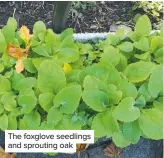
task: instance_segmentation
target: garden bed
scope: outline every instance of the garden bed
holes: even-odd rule
[[[162,73],[162,59],[161,55],[162,39],[162,31],[150,35],[151,25],[149,18],[143,15],[138,21],[135,28],[135,32],[127,35],[122,29],[117,31],[115,35],[108,35],[106,39],[96,43],[90,42],[86,44],[80,43],[74,43],[72,38],[73,34],[71,29],[68,29],[59,36],[53,33],[52,30],[46,30],[45,25],[41,22],[36,23],[33,30],[34,34],[31,39],[26,28],[20,28],[15,37],[16,23],[14,19],[10,18],[7,24],[0,33],[2,46],[0,51],[2,52],[1,65],[1,80],[7,84],[1,89],[1,110],[0,121],[1,119],[0,129],[42,129],[91,129],[95,130],[95,137],[100,138],[104,136],[112,137],[113,141],[117,146],[125,149],[119,157],[122,158],[135,157],[148,158],[161,157],[162,141],[162,127],[161,123],[162,111]],[[82,155],[92,157],[103,158],[104,153],[102,153],[105,142],[101,142],[98,146],[89,147]],[[64,155],[59,154],[55,157],[77,157],[77,155]],[[41,155],[27,154],[28,157],[48,157]],[[8,30],[15,33],[13,37],[8,36]],[[27,97],[34,101],[29,104],[28,100],[23,99]],[[49,72],[52,72],[52,76],[47,72],[47,64],[50,69]],[[157,75],[160,81],[157,85],[155,79]],[[69,106],[69,109],[62,105],[66,102]],[[70,53],[70,56],[66,56],[65,49]],[[51,100],[49,105],[43,100]],[[54,113],[60,116],[54,119]],[[24,36],[24,29],[26,30],[27,36]],[[32,54],[28,53],[30,46]],[[17,157],[22,157],[22,154],[18,154]],[[151,141],[150,139],[160,140],[158,141]],[[4,139],[0,143],[3,146]],[[155,120],[150,119],[152,115]],[[139,137],[145,137],[149,139],[144,139]],[[81,72],[77,74],[77,69]],[[0,136],[2,140],[5,136]],[[53,39],[57,41],[52,43]],[[45,51],[41,51],[44,47]],[[19,50],[24,51],[23,54]],[[60,78],[55,74],[59,74]],[[89,95],[93,93],[95,96]],[[129,127],[132,131],[128,131]],[[136,152],[136,148],[140,150]],[[8,53],[6,58],[5,53]],[[76,93],[76,98],[73,97]],[[49,79],[51,76],[53,80]],[[146,27],[146,29],[140,29]]]

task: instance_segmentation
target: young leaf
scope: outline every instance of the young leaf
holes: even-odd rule
[[[16,117],[12,116],[9,115],[8,118],[8,130],[17,130],[17,121]]]
[[[155,66],[154,64],[150,62],[145,62],[141,61],[139,62],[133,63],[128,65],[127,68],[126,68],[124,73],[130,82],[140,82],[146,80],[149,76],[153,70]]]
[[[25,124],[25,126],[29,129],[35,130],[38,129],[39,125],[40,126],[41,117],[40,119],[40,114],[35,110],[36,111],[32,111],[28,114],[24,115],[23,120]]]
[[[52,106],[48,112],[47,119],[47,125],[51,127],[55,127],[55,124],[56,126],[58,122],[62,119],[63,115],[59,109],[54,106]]]
[[[113,47],[114,46],[109,46],[105,48],[104,51],[104,52],[101,56],[100,62],[101,62],[105,63],[103,64],[108,63],[106,64],[110,63],[114,66],[116,66],[119,62],[120,61],[119,50],[118,49]]]
[[[46,31],[46,27],[44,23],[42,21],[38,21],[34,24],[33,31],[34,35],[38,35],[37,36],[41,33],[45,32]]]
[[[152,29],[151,23],[148,17],[149,16],[144,15],[140,17],[137,22],[135,26],[135,31],[138,36],[145,36],[149,35],[149,34]]]
[[[121,80],[118,87],[119,90],[122,91],[122,99],[128,97],[133,97],[135,99],[137,96],[137,90],[134,84],[130,82],[129,83],[127,79],[121,79]]]
[[[8,126],[8,116],[5,114],[1,115],[0,116],[0,129],[4,131],[7,130]]]
[[[119,49],[123,51],[128,53],[133,51],[133,44],[130,42],[124,42],[119,45],[118,46]]]
[[[0,94],[7,92],[11,89],[11,85],[9,80],[5,77],[1,75],[0,76]]]
[[[12,94],[14,93],[8,92],[3,95],[2,96],[0,100],[0,102],[4,105],[4,109],[8,111],[14,111],[12,110],[16,109],[17,105],[17,103],[15,99],[15,96]]]
[[[39,95],[39,103],[44,110],[48,112],[49,110],[53,105],[53,100],[55,95],[52,93],[43,93]]]
[[[147,38],[146,37],[142,37],[138,42],[134,42],[133,46],[134,44],[134,48],[135,47],[140,50],[143,51],[148,51],[149,49],[149,42]]]
[[[66,114],[70,114],[74,112],[77,108],[79,104],[80,100],[82,94],[81,87],[80,85],[75,85],[67,87],[66,87],[61,90],[55,97],[53,102],[55,107],[60,107],[61,112],[65,113]]]
[[[135,102],[134,98],[130,97],[126,97],[128,98],[124,98],[119,104],[113,112],[113,117],[114,117],[120,121],[125,122],[131,122],[139,118],[140,116],[140,112],[139,108],[134,106]]]
[[[107,94],[102,91],[98,90],[87,90],[89,91],[84,91],[82,97],[84,102],[91,108],[96,111],[101,112],[105,110],[106,110],[106,108],[109,104],[109,100]]]
[[[161,139],[163,139],[163,122],[162,115],[163,117],[162,111],[160,111],[154,108],[150,109],[145,109],[141,112],[143,112],[140,117],[139,120],[139,124],[140,128],[144,134],[145,135],[149,138],[156,140]]]
[[[138,120],[128,123],[123,123],[123,134],[125,138],[134,144],[136,144],[139,140],[141,135],[141,131],[138,123]]]
[[[0,53],[4,53],[6,51],[7,45],[5,39],[5,38],[1,31],[0,32]]]
[[[111,137],[114,131],[115,132],[119,131],[119,125],[117,121],[112,115],[112,113],[113,109],[111,108],[107,109],[105,109],[107,110],[101,113],[98,113],[94,118],[92,122],[92,124],[91,129],[95,131],[95,136],[96,138],[105,137],[103,136]]]
[[[31,73],[36,73],[37,71],[37,70],[34,65],[31,58],[27,58],[23,60],[23,64],[25,69],[26,70]]]
[[[117,147],[119,147],[123,148],[128,146],[132,143],[126,139],[123,134],[122,131],[118,131],[120,132],[116,132],[112,135],[112,139],[114,143]]]
[[[156,67],[153,71],[150,77],[148,84],[148,91],[153,98],[156,98],[159,94],[160,93],[163,91],[163,67],[159,65],[160,66],[156,66]],[[157,80],[158,78],[158,82]]]
[[[66,80],[64,72],[61,67],[60,67],[52,61],[48,60],[46,60],[42,62],[39,69],[38,74],[38,82],[37,80],[39,90],[42,92],[59,92],[64,86],[65,88],[66,82]]]

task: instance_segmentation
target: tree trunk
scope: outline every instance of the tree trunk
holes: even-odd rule
[[[70,6],[71,6],[71,2],[69,1],[55,1],[54,4],[54,10],[53,15],[52,26],[55,33],[60,33],[66,28],[66,24],[69,12]]]

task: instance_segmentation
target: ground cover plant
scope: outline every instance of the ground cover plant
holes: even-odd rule
[[[133,32],[127,32],[122,29],[118,30],[115,34],[109,34],[105,40],[97,43],[90,42],[86,43],[75,42],[73,39],[73,32],[71,28],[67,29],[59,35],[55,34],[51,29],[47,29],[43,22],[39,21],[34,24],[33,31],[31,35],[27,27],[23,26],[17,30],[17,22],[13,17],[9,18],[8,22],[0,31],[0,130],[15,129],[66,130],[91,129],[95,130],[95,140],[104,136],[111,137],[116,146],[123,148],[131,144],[135,144],[139,141],[140,137],[144,137],[156,140],[163,139],[162,115],[163,105],[163,87],[162,83],[163,79],[163,37],[162,30],[151,34],[151,24],[149,19],[145,14],[138,19]]]

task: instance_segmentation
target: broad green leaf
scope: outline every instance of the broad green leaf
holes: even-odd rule
[[[64,49],[60,49],[58,53],[58,60],[60,60],[60,62],[65,63],[67,63],[74,62],[79,59],[79,54],[77,50],[72,48],[62,48]]]
[[[7,46],[5,38],[1,31],[0,32],[0,53],[4,53],[6,50]]]
[[[163,91],[163,67],[161,66],[157,66],[153,71],[150,77],[148,84],[148,91],[153,98],[154,98],[158,97],[159,93]],[[158,78],[158,82],[157,80]]]
[[[135,102],[134,98],[130,97],[126,97],[128,98],[124,98],[119,104],[113,112],[113,117],[114,117],[120,121],[125,122],[131,122],[139,118],[140,116],[140,112],[139,108],[134,106]]]
[[[24,123],[28,129],[30,129],[34,130],[38,129],[38,128],[40,125],[41,117],[40,119],[40,114],[35,110],[36,111],[32,111],[28,114],[24,115],[23,119]]]
[[[140,17],[137,22],[135,26],[135,31],[138,36],[145,36],[149,35],[149,34],[152,29],[151,23],[150,20],[147,15],[144,15]]]
[[[104,82],[97,78],[93,76],[87,75],[84,79],[83,86],[85,91],[90,90],[99,90],[105,92],[107,92],[106,84]]]
[[[107,81],[110,71],[106,66],[99,64],[94,64],[92,65],[87,67],[82,70],[79,76],[80,83],[81,82],[83,82],[84,78],[88,75],[94,76],[98,78],[103,81]]]
[[[118,131],[120,132],[116,132],[112,135],[112,139],[114,143],[117,147],[123,148],[128,146],[132,143],[126,139],[123,134],[122,131]]]
[[[147,38],[146,37],[142,37],[138,42],[134,42],[133,46],[134,44],[134,48],[135,47],[140,50],[143,51],[148,51],[149,49],[149,42]]]
[[[55,53],[60,44],[59,36],[58,35],[54,33],[52,29],[47,29],[47,32],[45,38],[45,42],[48,47],[52,49],[53,49],[54,52],[55,50]]]
[[[63,39],[63,40],[60,44],[58,50],[59,51],[64,48],[74,48],[75,46],[73,39],[73,36],[67,36],[67,37]]]
[[[12,17],[9,17],[8,22],[7,20],[7,25],[11,27],[15,30],[17,29],[17,24],[18,26],[16,19]]]
[[[42,33],[46,31],[46,27],[44,23],[42,21],[38,21],[34,24],[33,31],[34,35],[40,35],[38,34]]]
[[[154,36],[151,41],[151,45],[150,46],[153,53],[157,50],[163,46],[163,40],[161,36]]]
[[[160,64],[163,64],[163,47],[159,49],[155,52],[155,61]]]
[[[104,63],[105,64],[106,62],[106,64],[110,63],[114,66],[115,66],[119,63],[120,59],[119,50],[118,49],[113,47],[114,46],[109,46],[104,49],[104,53],[102,53],[100,61]]]
[[[54,106],[53,107],[52,106],[48,112],[47,118],[47,122],[48,126],[53,127],[56,125],[57,125],[58,122],[62,119],[63,115],[61,111],[57,108]]]
[[[91,129],[94,130],[95,134],[96,139],[97,138],[104,137],[104,136],[111,137],[114,131],[115,132],[119,131],[119,125],[117,121],[113,116],[112,118],[112,113],[113,109],[111,108],[110,108],[105,111],[101,113],[98,113],[94,118],[92,122],[92,124]]]
[[[129,83],[127,79],[121,79],[120,84],[119,82],[118,90],[122,91],[122,99],[128,97],[133,97],[135,99],[137,96],[137,90],[134,84],[130,82]]]
[[[120,60],[118,64],[116,65],[116,69],[119,71],[124,71],[127,66],[127,60],[125,56],[121,53],[120,54]]]
[[[163,97],[164,96],[160,97],[156,100],[153,102],[153,104],[154,108],[159,109],[157,110],[163,111]]]
[[[53,100],[55,95],[52,93],[43,93],[39,95],[39,103],[44,110],[48,112],[49,110],[53,105]]]
[[[79,75],[81,71],[82,70],[77,69],[73,69],[73,70],[66,73],[67,83],[76,82],[78,83]]]
[[[126,68],[124,73],[130,82],[140,82],[146,80],[149,76],[153,70],[154,68],[154,64],[150,62],[146,62],[140,61],[139,62],[133,63],[128,65],[127,68]]]
[[[58,92],[64,87],[65,87],[66,83],[66,80],[64,72],[61,67],[60,67],[52,61],[48,60],[46,60],[42,62],[39,69],[38,74],[38,82],[37,80],[39,90],[42,92],[53,92],[57,93]]]
[[[72,122],[72,116],[68,115],[64,115],[61,121],[56,125],[55,129],[58,130],[81,130],[82,125],[83,123],[79,120],[75,122]]]
[[[68,36],[73,36],[73,29],[71,28],[69,28],[65,30],[60,34],[60,40],[62,41]]]
[[[24,94],[26,95],[22,95],[18,96],[18,104],[22,107],[21,112],[25,114],[27,114],[31,112],[35,107],[37,103],[37,99],[35,95],[33,94],[34,95],[30,94]]]
[[[110,71],[107,79],[107,83],[110,84],[115,84],[113,85],[118,86],[120,82],[120,78],[121,80],[120,75],[120,74],[114,66],[110,64],[107,65],[109,66],[107,66],[109,70]]]
[[[5,67],[1,62],[0,64],[0,73],[3,72],[3,71]]]
[[[50,57],[51,53],[51,49],[44,43],[41,44],[34,48],[33,49],[34,52],[41,56],[48,57]]]
[[[108,45],[110,45],[110,44],[115,46],[116,45],[120,42],[120,39],[118,35],[112,34],[111,34],[107,35],[106,43],[107,41]]]
[[[17,130],[17,121],[16,117],[12,116],[9,115],[8,118],[8,130]]]
[[[127,123],[123,123],[123,134],[125,138],[134,144],[136,144],[139,140],[141,135],[141,131],[138,123],[138,120],[135,121]]]
[[[15,88],[16,84],[21,80],[25,78],[23,75],[24,74],[19,73],[19,74],[15,72],[17,71],[14,71],[11,77],[11,80],[12,88],[16,89]]]
[[[124,42],[119,45],[118,46],[119,49],[123,51],[128,53],[133,51],[133,44],[130,42]]]
[[[11,25],[6,25],[2,28],[2,32],[4,36],[7,43],[12,43],[14,41],[15,37],[15,28],[10,26]]]
[[[37,71],[37,70],[34,65],[31,58],[27,58],[23,60],[23,63],[26,70],[31,73],[36,73]]]
[[[0,101],[0,116],[4,111],[4,107],[2,103]]]
[[[33,88],[36,84],[36,78],[32,77],[26,77],[28,78],[24,78],[19,81],[15,84],[15,88],[14,89],[20,92],[21,91],[25,91],[25,90]]]
[[[38,58],[34,58],[33,57],[32,62],[37,70],[39,70],[39,68],[41,64],[45,59],[46,61],[46,58],[42,57]]]
[[[149,60],[150,54],[150,52],[146,52],[142,54],[135,54],[134,57],[136,57],[138,59],[145,60]]]
[[[0,76],[0,94],[2,94],[9,91],[11,89],[11,85],[8,79],[5,77],[1,75]]]
[[[61,112],[65,113],[66,114],[70,114],[74,112],[78,107],[80,100],[82,94],[81,87],[80,85],[74,85],[72,86],[66,87],[61,90],[55,97],[53,102],[55,107],[60,107]]]
[[[106,110],[106,108],[109,104],[109,100],[107,94],[102,91],[98,90],[87,90],[89,91],[84,91],[82,97],[84,102],[91,108],[96,111],[101,112],[105,110]]]
[[[117,90],[117,87],[116,86],[112,84],[108,84],[107,86],[108,90],[109,104],[118,104],[122,97],[122,92]]]
[[[157,140],[159,139],[163,139],[163,116],[162,111],[160,111],[154,108],[150,109],[146,109],[142,110],[142,113],[139,119],[139,124],[140,128],[144,134],[145,135],[149,138]]]
[[[0,101],[4,106],[5,110],[10,111],[14,111],[12,110],[16,109],[17,105],[16,99],[15,98],[17,97],[14,96],[12,92],[8,92],[3,95],[2,96],[0,100]]]
[[[5,114],[1,115],[0,116],[0,129],[4,131],[7,130],[8,126],[8,116]]]

